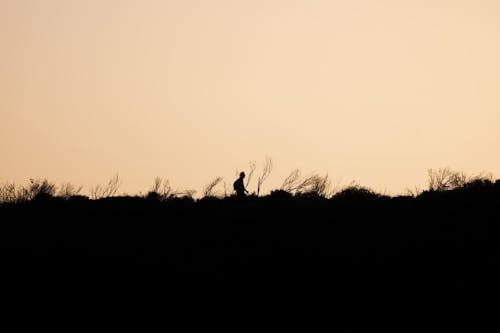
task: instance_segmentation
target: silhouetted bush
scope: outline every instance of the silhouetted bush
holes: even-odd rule
[[[330,194],[331,183],[328,177],[328,175],[322,176],[315,174],[306,177],[302,177],[299,169],[294,169],[283,181],[280,190],[296,195],[305,196],[328,197]]]
[[[332,196],[332,199],[339,200],[349,200],[353,201],[360,200],[367,200],[384,198],[388,198],[388,196],[383,195],[376,192],[368,188],[362,186],[356,185],[351,185]]]
[[[149,192],[146,195],[146,199],[150,200],[159,201],[163,201],[175,196],[175,194],[172,189],[168,180],[164,180],[160,177],[156,177],[153,185]]]
[[[160,201],[164,199],[163,198],[160,194],[156,192],[151,191],[149,192],[148,192],[145,198],[148,200],[156,201]]]
[[[483,173],[473,176],[466,175],[463,171],[457,171],[447,167],[434,170],[435,169],[428,169],[428,186],[430,191],[444,191],[457,189],[467,187],[471,187],[484,186],[493,182],[493,177],[491,174]]]
[[[13,183],[8,183],[0,186],[0,203],[12,203],[22,201],[26,201],[48,199],[55,197],[64,199],[68,199],[74,196],[77,196],[82,189],[82,187],[76,187],[69,183],[64,183],[59,187],[45,179],[30,179],[28,185],[24,186],[17,186]]]
[[[493,187],[494,183],[493,184],[492,180],[485,178],[478,178],[469,181],[465,184],[464,184],[463,188],[470,188],[479,189]]]
[[[213,197],[218,195],[216,194],[214,190],[216,186],[222,182],[223,178],[221,177],[217,177],[209,183],[204,187],[203,193],[203,197]]]
[[[64,183],[58,188],[56,196],[67,199],[71,197],[76,196],[82,191],[83,187],[84,186],[75,187],[73,184],[69,183]]]
[[[45,179],[30,179],[30,183],[27,187],[23,187],[20,191],[19,198],[18,200],[22,200],[26,201],[31,200],[38,200],[50,198],[54,196],[56,192],[56,185],[52,183]]]
[[[292,198],[292,194],[289,192],[284,190],[278,189],[280,190],[272,190],[270,193],[269,197],[275,199],[288,199]]]
[[[90,189],[92,199],[100,199],[115,196],[121,184],[121,182],[118,174],[117,174],[112,178],[111,178],[107,184],[103,186],[99,184],[94,187]]]

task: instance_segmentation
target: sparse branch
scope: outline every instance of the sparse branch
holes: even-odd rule
[[[315,175],[312,179],[310,188],[308,192],[309,193],[315,195],[319,197],[324,197],[328,196],[329,191],[331,187],[331,182],[330,182],[328,174],[324,175],[326,176]]]
[[[295,192],[301,194],[308,193],[310,190],[314,185],[316,181],[315,177],[318,177],[315,175],[310,175],[312,176],[308,176],[305,178],[299,183],[298,184],[295,189]]]
[[[269,176],[272,171],[273,167],[273,165],[272,161],[270,157],[266,157],[266,159],[262,174],[261,175],[258,179],[257,195],[261,194],[260,193],[260,190],[263,183]]]
[[[99,184],[94,187],[90,189],[92,199],[98,199],[110,197],[115,195],[117,192],[121,184],[121,182],[117,173],[113,178],[111,178],[106,186],[103,186]]]
[[[249,162],[250,171],[248,172],[247,179],[245,186],[245,188],[248,188],[249,185],[255,171],[256,167],[256,163],[254,162]]]
[[[280,190],[282,190],[291,193],[295,192],[296,189],[300,180],[301,174],[300,176],[300,171],[299,169],[295,169],[284,179],[280,188]]]
[[[107,197],[114,196],[117,192],[121,184],[118,174],[116,174],[108,183],[105,189],[105,194]]]
[[[319,196],[324,197],[328,197],[331,193],[331,182],[328,175],[322,176],[315,174],[302,178],[299,169],[295,169],[285,178],[281,186],[280,190],[282,190],[292,194],[303,194]]]
[[[459,171],[455,171],[447,167],[435,170],[433,169],[428,169],[428,180],[429,190],[434,191],[444,191],[453,189],[461,187],[465,185],[469,180],[469,179],[463,172]]]
[[[66,199],[77,195],[82,191],[83,187],[84,186],[75,187],[73,184],[69,183],[63,183],[59,188],[57,195],[58,196]]]
[[[150,191],[148,192],[147,197],[150,199],[158,199],[163,200],[167,199],[172,196],[173,196],[172,187],[171,188],[170,183],[168,180],[164,180],[160,177],[156,177],[154,181],[153,185]]]
[[[214,188],[224,179],[221,177],[217,177],[209,183],[204,187],[203,194],[204,197],[212,197],[215,195],[214,190]]]
[[[155,177],[153,185],[150,191],[151,192],[155,193],[159,193],[160,191],[161,186],[163,181],[161,177]]]
[[[92,199],[96,200],[101,198],[102,186],[99,184],[98,184],[95,186],[90,188],[90,195]]]

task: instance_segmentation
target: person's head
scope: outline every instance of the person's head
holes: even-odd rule
[[[240,173],[240,177],[241,179],[245,178],[245,173],[243,172]]]

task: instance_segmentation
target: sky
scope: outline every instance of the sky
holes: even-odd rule
[[[260,173],[267,155],[273,160],[274,169],[264,187],[264,192],[279,187],[284,177],[297,167],[304,173],[328,174],[335,186],[353,182],[395,195],[413,187],[426,188],[427,170],[446,166],[472,174],[484,171],[500,176],[500,2],[496,0],[156,0],[0,0],[0,182],[26,183],[29,178],[46,178],[56,183],[68,182],[84,186],[84,192],[118,174],[122,181],[121,192],[132,194],[147,192],[156,176],[168,179],[174,188],[199,190],[218,175],[231,185],[241,169],[247,171],[250,160],[255,162]],[[248,188],[256,190],[254,181]]]

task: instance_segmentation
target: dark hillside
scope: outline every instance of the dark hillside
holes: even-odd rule
[[[138,197],[115,197],[97,200],[75,197],[67,199],[48,197],[0,206],[0,256],[4,271],[10,274],[50,276],[72,271],[83,276],[104,276],[108,273],[121,272],[153,282],[199,283],[214,282],[261,285],[300,286],[338,285],[340,292],[346,292],[351,288],[374,288],[397,292],[402,289],[423,290],[486,288],[499,277],[493,273],[500,261],[500,233],[498,217],[500,187],[498,183],[446,191],[425,192],[416,197],[389,197],[361,191],[340,194],[330,199],[312,196],[292,196],[277,192],[265,197],[192,199],[186,198],[171,198],[163,201]]]

